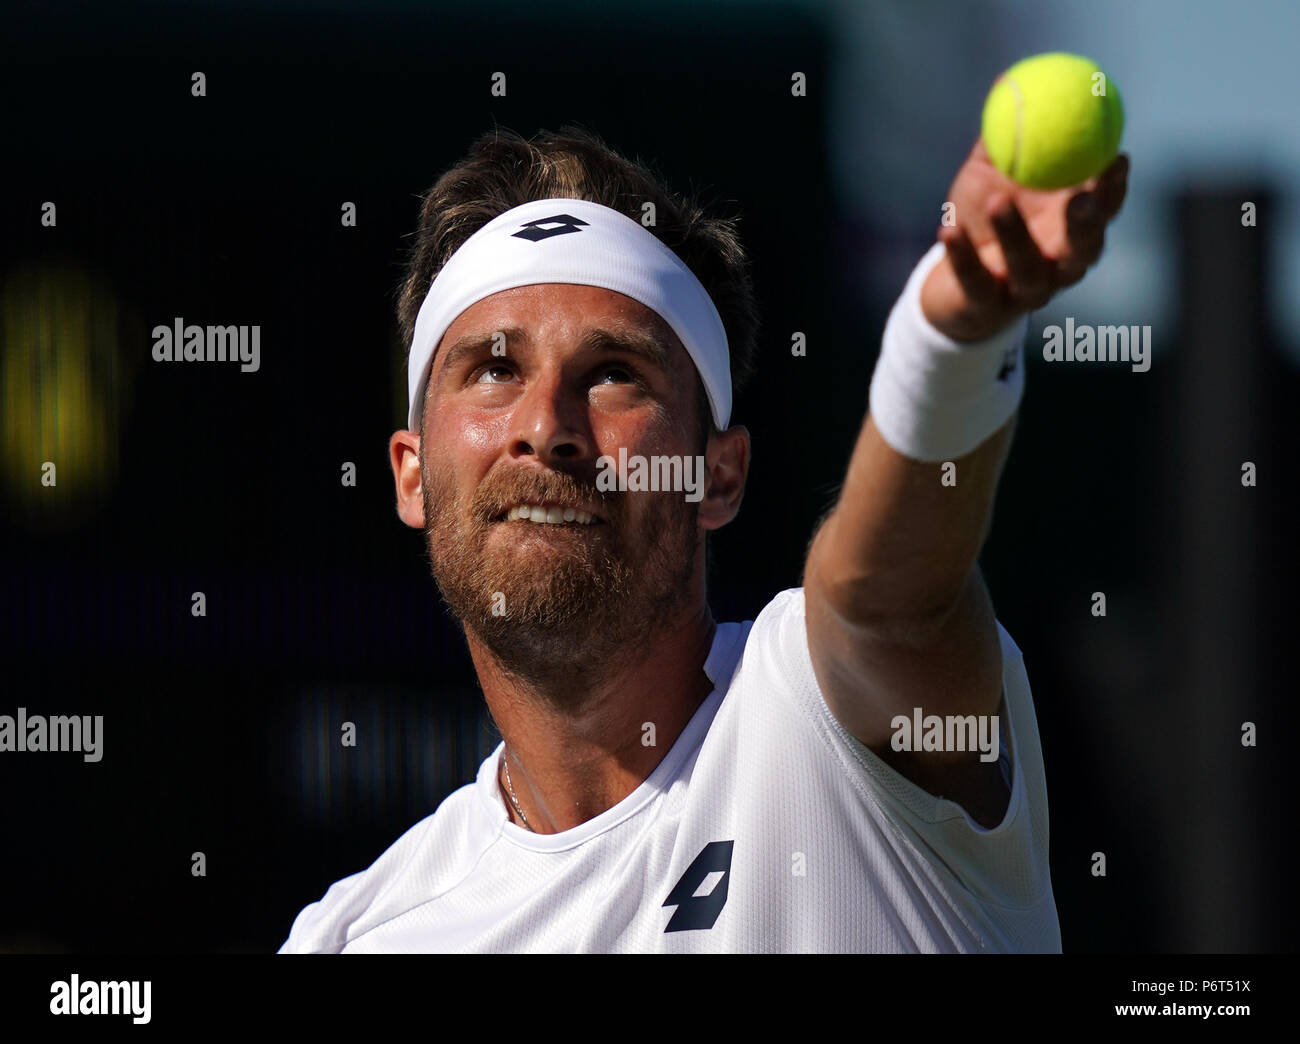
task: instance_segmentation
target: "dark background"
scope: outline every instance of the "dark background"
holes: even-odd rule
[[[753,434],[755,459],[741,517],[715,539],[711,602],[717,619],[752,618],[778,590],[797,585],[810,529],[832,499],[863,413],[884,319],[896,292],[863,294],[859,268],[887,251],[904,275],[934,236],[922,225],[901,241],[837,210],[824,82],[833,30],[809,5],[702,8],[670,17],[425,11],[280,8],[135,9],[69,19],[35,6],[8,14],[0,79],[8,160],[0,173],[0,399],[5,433],[0,558],[0,714],[104,714],[104,759],[12,753],[0,759],[0,951],[269,951],[283,943],[295,914],[335,880],[360,870],[472,774],[497,741],[460,636],[439,605],[419,535],[397,521],[385,443],[405,415],[405,378],[392,308],[421,193],[495,124],[527,133],[576,122],[741,215],[764,321],[756,378],[733,413]],[[1168,182],[1154,213],[1176,247],[1177,309],[1154,335],[1172,348],[1143,375],[1119,366],[1051,367],[1033,359],[1040,319],[1031,324],[1027,393],[982,564],[1002,621],[1026,656],[1049,777],[1054,885],[1066,950],[1227,951],[1293,949],[1294,897],[1284,883],[1293,705],[1295,375],[1264,315],[1270,233],[1241,236],[1239,199],[1275,206],[1279,188],[1246,172],[1240,184]],[[261,368],[152,362],[152,326],[185,322],[262,325]],[[978,127],[932,160],[936,208]],[[59,487],[38,485],[43,460],[59,463]],[[358,747],[337,747],[341,722],[357,723]],[[902,102],[885,95],[857,99],[865,113]],[[807,73],[809,97],[790,96],[792,71]],[[959,85],[974,113],[987,82]],[[1241,722],[1258,724],[1259,746],[1240,746]],[[1257,463],[1259,486],[1241,488],[1243,460]],[[358,227],[340,227],[342,202],[357,204]],[[508,74],[506,99],[488,94],[496,70]],[[807,358],[789,354],[794,330],[808,335]],[[192,71],[207,74],[207,97],[190,96]],[[44,201],[57,203],[57,228],[39,224]],[[1106,592],[1108,616],[1091,616],[1091,593]],[[207,617],[190,615],[192,592],[207,594]],[[1089,873],[1096,851],[1107,853],[1107,877]],[[207,877],[189,873],[196,851],[207,855]],[[355,489],[339,482],[347,461],[358,468]]]

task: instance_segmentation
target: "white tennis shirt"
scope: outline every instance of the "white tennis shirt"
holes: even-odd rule
[[[337,882],[298,915],[280,952],[884,952],[1061,951],[1061,941],[1048,864],[1048,806],[1038,730],[1021,651],[998,622],[1004,667],[1003,746],[1010,749],[1012,793],[1003,822],[985,830],[954,802],[929,794],[902,776],[845,731],[828,709],[815,680],[806,638],[803,590],[781,592],[752,623],[720,623],[703,669],[715,687],[652,774],[620,803],[577,827],[555,834],[539,835],[511,822],[497,782],[501,746],[482,763],[475,782],[460,787],[365,870]]]

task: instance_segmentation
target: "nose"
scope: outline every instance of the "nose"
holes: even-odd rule
[[[532,456],[548,466],[563,461],[581,460],[590,454],[594,443],[590,430],[585,398],[574,389],[567,389],[557,375],[534,380],[518,401],[512,417],[513,432],[509,451],[514,458]]]

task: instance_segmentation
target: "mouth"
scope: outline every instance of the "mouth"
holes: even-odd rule
[[[606,520],[600,515],[586,507],[548,503],[520,503],[502,512],[495,518],[493,522],[519,522],[546,525],[563,525],[592,526],[606,524]]]

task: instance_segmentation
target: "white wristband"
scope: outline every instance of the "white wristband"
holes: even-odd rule
[[[1018,407],[1024,388],[1023,346],[1029,318],[1023,317],[987,339],[975,342],[957,342],[938,331],[924,316],[921,306],[921,289],[930,271],[944,258],[944,244],[936,243],[918,263],[888,318],[869,392],[869,410],[875,425],[890,447],[917,461],[932,462],[952,460],[972,451],[1004,425]]]

